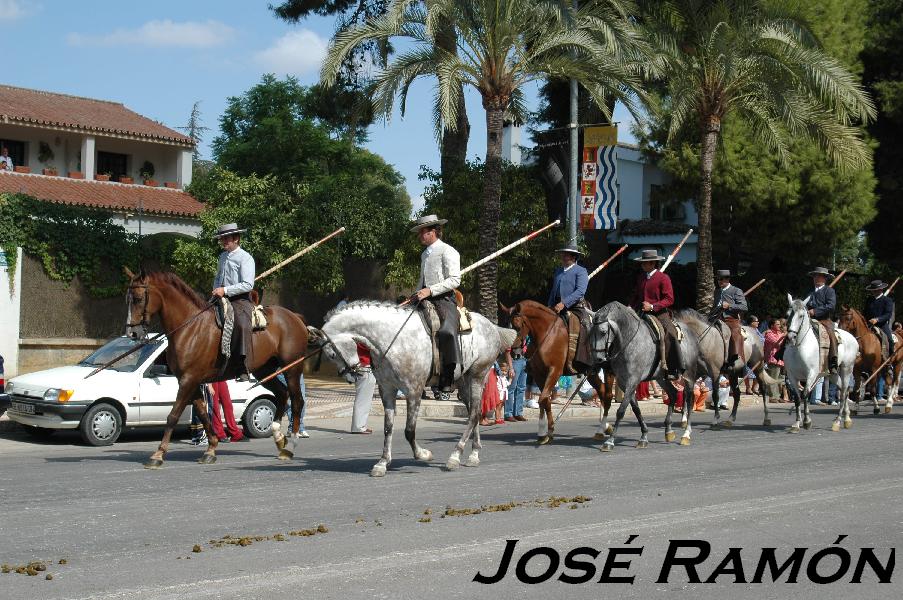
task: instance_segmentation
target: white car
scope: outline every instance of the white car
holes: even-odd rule
[[[145,346],[108,368],[85,380],[87,374],[138,344],[127,336],[112,340],[76,365],[56,368],[19,376],[6,382],[6,391],[11,398],[7,416],[35,435],[46,435],[58,429],[79,429],[85,443],[97,446],[114,444],[124,427],[163,426],[175,402],[178,386],[177,378],[170,373],[166,361],[166,338]],[[275,414],[275,399],[271,392],[262,387],[250,389],[254,381],[244,383],[233,380],[228,382],[236,420],[244,425],[250,437],[263,437],[269,435]],[[178,423],[187,424],[191,418],[191,410],[186,408]]]

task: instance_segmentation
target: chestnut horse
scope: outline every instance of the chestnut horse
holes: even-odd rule
[[[171,335],[166,352],[169,367],[180,383],[174,407],[167,418],[165,431],[160,445],[143,466],[153,469],[160,468],[168,448],[173,430],[188,403],[192,402],[208,434],[209,446],[198,462],[209,465],[215,462],[218,439],[213,433],[206,406],[200,391],[200,384],[234,378],[241,374],[244,366],[232,360],[223,371],[220,356],[221,332],[212,309],[204,312],[190,323]],[[127,334],[134,339],[145,338],[151,317],[158,315],[165,331],[170,332],[209,306],[202,298],[175,274],[159,272],[134,274],[124,269],[130,279],[127,296]],[[264,308],[268,323],[265,330],[252,333],[252,373],[258,380],[306,353],[308,344],[308,330],[301,316],[282,307],[272,306]],[[287,388],[275,378],[263,386],[275,395],[277,410],[273,426],[280,459],[289,459],[293,454],[284,448],[286,439],[278,433],[278,426],[285,411],[287,394],[291,396],[293,421],[291,427],[296,445],[304,400],[299,389],[303,365],[298,366],[285,372]]]
[[[564,370],[568,349],[568,331],[562,319],[550,308],[536,301],[526,300],[517,303],[509,308],[501,305],[502,310],[509,315],[512,328],[518,332],[513,345],[518,346],[529,335],[532,341],[527,351],[528,364],[535,384],[544,382],[539,400],[540,407],[539,422],[539,445],[552,443],[554,431],[554,419],[551,402],[554,389]],[[603,383],[597,372],[590,369],[587,379],[602,400],[604,412],[600,434],[608,433],[609,426],[605,422],[611,405],[613,392],[613,376],[606,376],[607,382]]]
[[[864,380],[871,376],[882,363],[881,345],[879,339],[873,332],[862,314],[854,308],[842,305],[839,321],[839,327],[855,336],[860,348],[860,352],[857,358],[854,368],[855,387],[853,393],[854,401],[858,404],[864,399],[866,391],[871,392],[874,405],[873,412],[879,414],[877,391],[877,383],[878,377],[885,377],[885,389],[888,394],[888,401],[885,408],[885,412],[891,412],[889,407],[893,406],[893,394],[896,390],[896,386],[892,386],[891,378],[894,374],[899,375],[899,367],[893,359],[886,368],[884,373],[877,376],[866,387],[861,385]],[[900,354],[898,345],[895,349],[895,359]]]

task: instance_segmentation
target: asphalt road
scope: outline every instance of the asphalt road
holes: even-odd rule
[[[0,436],[0,562],[16,566],[37,559],[51,561],[52,578],[0,573],[0,598],[160,599],[301,597],[306,599],[353,598],[661,598],[674,596],[700,598],[901,598],[903,575],[897,567],[890,584],[880,584],[869,570],[860,584],[851,584],[852,570],[838,583],[820,586],[807,580],[805,562],[798,583],[732,583],[734,576],[723,575],[716,583],[691,584],[680,567],[663,583],[655,583],[670,539],[704,540],[712,544],[712,557],[698,568],[704,580],[732,547],[740,547],[748,580],[764,547],[775,547],[780,558],[803,546],[810,556],[847,534],[841,545],[858,558],[860,547],[875,547],[880,558],[903,542],[903,469],[900,464],[903,406],[891,415],[857,417],[853,429],[832,434],[828,407],[815,410],[815,428],[793,436],[784,432],[791,419],[785,410],[773,415],[775,427],[762,428],[760,410],[744,410],[732,430],[710,430],[706,413],[690,447],[666,444],[657,418],[648,450],[633,448],[638,432],[630,416],[614,453],[599,453],[592,420],[562,421],[553,446],[536,448],[534,423],[497,427],[485,432],[481,467],[448,472],[442,467],[462,427],[458,419],[422,421],[418,437],[436,454],[432,464],[414,462],[401,431],[395,438],[395,459],[385,479],[367,476],[381,449],[382,436],[348,435],[346,419],[313,421],[301,457],[288,464],[276,461],[271,439],[222,446],[216,465],[196,465],[199,450],[181,442],[173,446],[163,471],[145,471],[140,464],[156,445],[159,431],[126,434],[113,448],[91,448],[79,445],[75,434],[62,434],[40,443],[14,432]],[[501,583],[489,586],[472,582],[475,573],[494,574],[508,539],[518,539],[515,562],[527,549],[549,545],[562,555],[582,545],[601,551],[590,583],[571,585],[555,580],[530,586],[515,579],[514,565]],[[635,584],[597,583],[609,548],[622,548],[632,534],[644,553],[618,575],[635,575]],[[516,502],[512,510],[441,517],[447,506],[463,509]],[[552,508],[536,499],[589,496],[591,501]],[[527,565],[527,575],[542,573],[550,558],[536,557]],[[227,535],[250,537],[251,545],[211,544]],[[328,533],[289,535],[324,524]],[[832,571],[829,559],[820,571]]]

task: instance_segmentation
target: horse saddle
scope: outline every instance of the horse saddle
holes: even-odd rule
[[[567,319],[562,318],[568,332],[568,348],[563,375],[574,375],[583,372],[583,367],[588,367],[591,363],[588,346],[588,332],[587,319],[580,316],[592,318],[592,313],[582,307],[575,306],[572,310],[567,311]],[[575,367],[575,360],[580,368]]]
[[[653,339],[658,349],[658,353],[661,369],[667,372],[668,368],[666,362],[666,338],[665,329],[657,316],[647,313],[643,313],[643,320],[648,326]],[[673,322],[677,337],[678,342],[683,340],[684,333],[679,323],[675,319]]]
[[[872,332],[876,335],[880,343],[881,351],[881,356],[882,362],[888,358],[889,354],[889,341],[885,333],[882,329],[874,325],[870,327]]]
[[[830,348],[829,333],[827,329],[818,321],[814,319],[810,319],[811,324],[815,332],[817,332],[817,337],[819,341],[820,371],[825,374],[829,371],[828,356]],[[836,340],[838,351],[838,357],[840,354],[840,349],[842,345],[842,339],[839,335],[836,328],[834,334]]]

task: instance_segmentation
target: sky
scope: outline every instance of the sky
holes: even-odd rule
[[[3,41],[4,59],[0,68],[0,83],[10,85],[121,102],[134,111],[174,128],[186,125],[193,103],[199,100],[203,123],[210,128],[200,149],[203,158],[211,158],[209,143],[219,132],[219,120],[230,96],[238,96],[260,81],[264,73],[296,76],[302,84],[315,84],[336,21],[331,17],[313,17],[293,26],[274,17],[266,0],[159,0],[149,3],[126,0],[0,0],[0,35]],[[439,153],[431,126],[433,81],[423,80],[412,86],[403,120],[398,113],[387,123],[377,122],[371,128],[367,148],[382,156],[402,174],[416,210],[420,205],[424,183],[418,180],[421,165],[439,169]],[[486,140],[484,114],[478,95],[471,89],[467,94],[467,109],[471,124],[468,158],[484,157]],[[614,117],[622,122],[619,135],[622,141],[633,141],[625,124],[630,118],[619,106]],[[529,108],[537,108],[536,85],[527,90]]]

